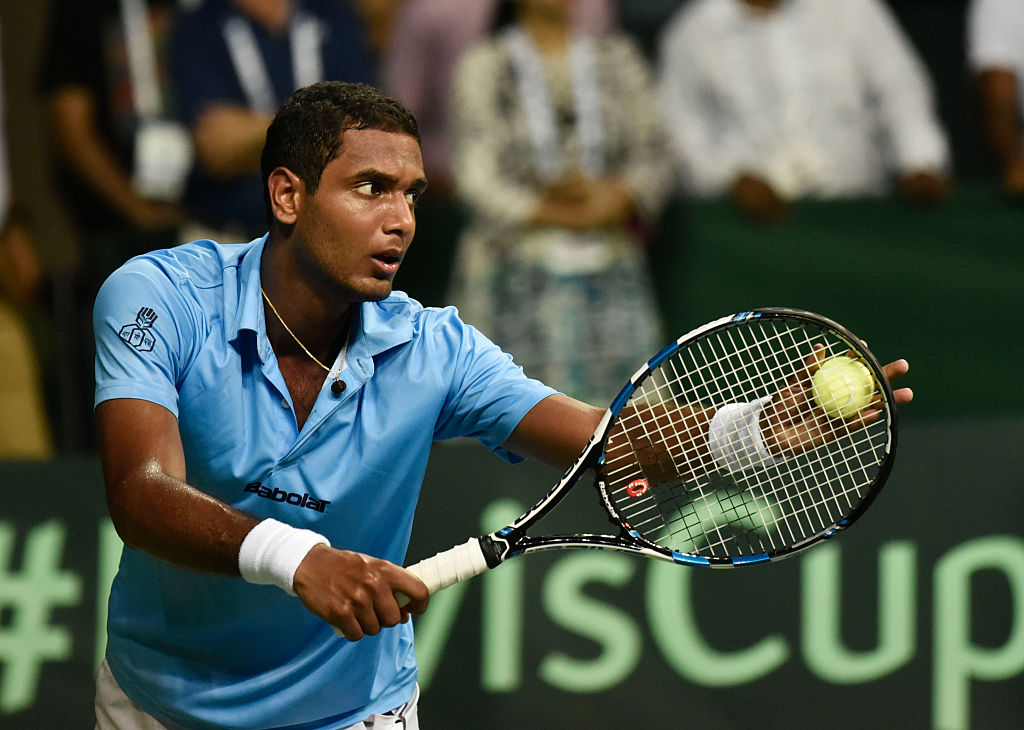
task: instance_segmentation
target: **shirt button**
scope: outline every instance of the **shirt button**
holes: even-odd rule
[[[289,404],[285,398],[282,398],[281,403],[282,407],[286,409],[290,408]]]

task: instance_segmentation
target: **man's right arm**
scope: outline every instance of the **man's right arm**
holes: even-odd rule
[[[182,567],[226,575],[238,575],[238,549],[246,535],[258,521],[238,511],[186,483],[184,454],[175,416],[163,407],[145,400],[123,398],[105,401],[98,406],[96,412],[108,507],[114,525],[126,545]]]
[[[109,513],[124,544],[181,567],[239,577],[239,555],[244,539],[260,521],[187,484],[184,453],[175,415],[161,406],[144,400],[123,398],[105,401],[96,408]],[[302,558],[293,576],[293,589],[309,610],[338,628],[353,641],[408,619],[409,613],[425,611],[428,598],[426,588],[414,575],[391,563],[349,551],[315,546]],[[393,595],[398,591],[413,599],[406,608],[399,608]]]

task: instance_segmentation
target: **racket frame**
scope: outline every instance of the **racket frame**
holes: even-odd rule
[[[479,538],[489,567],[493,568],[508,558],[537,551],[567,548],[601,548],[632,552],[687,565],[721,568],[741,567],[779,560],[804,551],[850,527],[867,509],[878,495],[892,469],[897,439],[896,408],[892,390],[877,358],[851,331],[826,317],[802,310],[778,307],[769,307],[732,314],[707,323],[679,337],[656,354],[637,370],[612,402],[585,448],[561,478],[539,502],[508,526]],[[634,393],[661,364],[694,340],[742,321],[784,319],[801,321],[820,328],[830,330],[847,344],[869,367],[886,403],[886,416],[890,422],[883,461],[870,489],[849,514],[798,542],[771,551],[745,556],[722,557],[708,556],[668,549],[645,539],[621,515],[610,497],[607,482],[599,470],[604,462],[603,450],[615,419]],[[610,521],[620,529],[619,535],[597,534],[554,534],[536,537],[527,536],[526,531],[552,510],[575,486],[585,472],[595,470],[595,484]]]

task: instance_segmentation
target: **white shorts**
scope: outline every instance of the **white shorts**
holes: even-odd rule
[[[181,730],[173,726],[165,725],[144,711],[127,696],[116,682],[105,659],[97,673],[95,706],[96,718],[96,730]],[[343,730],[419,730],[418,715],[418,702],[420,691],[417,685],[413,698],[405,704],[385,714],[373,714],[363,721],[350,726]]]

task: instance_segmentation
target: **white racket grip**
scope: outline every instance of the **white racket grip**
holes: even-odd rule
[[[464,543],[425,559],[406,568],[423,581],[427,586],[431,595],[454,584],[471,578],[487,570],[488,566],[478,538],[474,537]],[[397,594],[400,607],[406,605],[409,601],[408,596]]]
[[[473,577],[487,570],[488,566],[480,545],[480,538],[470,538],[467,542],[435,555],[406,568],[426,584],[431,595],[454,584]],[[403,607],[410,602],[410,598],[401,592],[396,592],[395,597],[399,606]],[[343,638],[343,634],[337,627],[333,627],[336,635]]]

